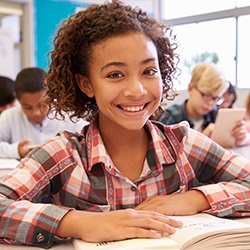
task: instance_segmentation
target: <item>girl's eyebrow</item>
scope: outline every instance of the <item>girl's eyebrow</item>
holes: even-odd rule
[[[126,66],[126,63],[120,62],[111,62],[106,64],[101,68],[101,72],[102,71],[107,68],[111,66]],[[144,60],[140,63],[140,65],[144,65],[152,61],[156,62],[157,60],[156,58],[152,57],[153,58],[148,58]]]
[[[102,71],[107,68],[111,66],[125,66],[126,64],[122,62],[111,62],[106,64],[101,68],[101,72]]]
[[[157,62],[157,59],[153,57],[152,58],[148,58],[144,60],[139,64],[144,65],[148,63],[153,61],[156,62]]]

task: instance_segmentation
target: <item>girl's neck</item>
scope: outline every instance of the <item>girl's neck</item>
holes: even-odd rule
[[[117,129],[112,128],[104,129],[100,128],[100,132],[106,149],[110,157],[116,168],[128,178],[132,181],[136,180],[140,175],[142,171],[148,148],[149,138],[147,131],[143,128],[139,131],[133,131],[118,127]]]

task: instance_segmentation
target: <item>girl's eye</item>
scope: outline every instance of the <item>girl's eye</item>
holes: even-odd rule
[[[112,73],[107,76],[109,78],[121,78],[123,75],[121,73],[117,72],[113,73]]]
[[[144,71],[144,74],[147,75],[153,75],[157,73],[157,70],[155,69],[148,69]]]

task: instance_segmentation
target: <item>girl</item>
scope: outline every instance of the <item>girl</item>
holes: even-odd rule
[[[175,52],[176,45],[171,34],[171,29],[148,17],[141,9],[128,6],[117,0],[99,5],[92,5],[64,21],[55,38],[47,80],[47,102],[52,110],[59,115],[65,111],[76,117],[87,117],[91,119],[89,126],[85,126],[80,134],[64,132],[47,143],[32,150],[16,169],[2,179],[0,189],[1,198],[0,207],[0,223],[2,242],[14,242],[49,248],[53,243],[54,237],[76,237],[91,242],[109,241],[140,237],[153,238],[161,237],[160,232],[172,233],[183,224],[166,215],[187,215],[206,212],[219,216],[249,216],[250,186],[249,179],[250,161],[226,151],[208,138],[190,128],[185,122],[168,127],[148,119],[157,108],[163,96],[167,94],[177,69],[176,64],[178,57]],[[45,199],[51,203],[42,203]]]

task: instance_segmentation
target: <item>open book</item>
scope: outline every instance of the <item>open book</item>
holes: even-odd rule
[[[73,239],[73,245],[76,250],[96,250],[100,249],[117,250],[162,250],[166,249],[177,250],[227,250],[238,249],[245,250],[243,249],[250,250],[250,225],[236,220],[220,218],[207,214],[202,213],[197,215],[187,216],[174,216],[173,218],[183,221],[184,225],[173,234],[168,236],[166,235],[159,239],[132,239],[112,242],[90,243],[77,239]]]

